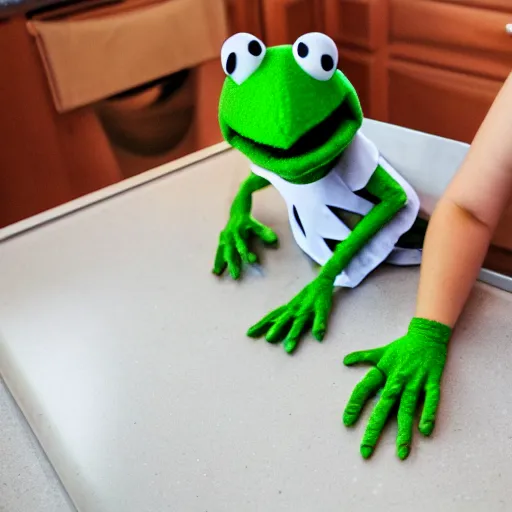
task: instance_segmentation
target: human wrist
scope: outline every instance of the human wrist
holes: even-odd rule
[[[449,326],[440,322],[420,317],[414,317],[409,324],[408,333],[422,336],[424,338],[430,341],[447,345],[451,338],[453,329]]]

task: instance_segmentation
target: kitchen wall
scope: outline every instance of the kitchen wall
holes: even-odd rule
[[[63,23],[78,28],[77,21],[93,24],[99,19],[108,19],[122,27],[125,17],[135,13],[139,21],[131,31],[154,33],[156,25],[148,14],[151,9],[161,9],[168,15],[179,1],[198,12],[220,2],[227,18],[216,27],[223,37],[242,30],[254,33],[269,45],[288,43],[307,31],[324,31],[336,41],[340,54],[339,66],[357,88],[366,116],[470,143],[512,65],[512,38],[505,29],[512,20],[511,0],[207,0],[100,0],[53,2],[46,0],[42,10],[36,0],[27,0],[16,10],[0,12],[0,49],[17,48],[16,55],[7,52],[2,64],[4,76],[12,77],[0,87],[0,134],[6,148],[0,156],[0,227],[220,141],[216,115],[218,95],[224,78],[218,58],[220,43],[211,51],[174,65],[161,65],[170,55],[157,51],[158,38],[154,35],[154,65],[144,76],[151,77],[142,83],[136,76],[142,62],[131,63],[128,50],[116,60],[125,63],[122,71],[102,56],[104,67],[94,73],[94,62],[87,63],[87,54],[82,54],[80,62],[91,66],[91,73],[72,83],[75,75],[61,71],[70,53],[63,57],[47,51]],[[190,17],[167,34],[193,55],[195,27]],[[101,36],[95,35],[82,49],[100,47]],[[100,75],[102,81],[95,80],[87,90],[83,82]],[[129,49],[136,53],[138,46],[128,36]],[[110,81],[114,88],[101,88]]]
[[[512,2],[501,0],[227,0],[229,32],[248,31],[264,39],[267,45],[290,43],[301,34],[310,31],[322,31],[334,38],[340,50],[340,67],[354,84],[360,96],[365,116],[470,143],[489,107],[512,66],[512,36],[507,33],[506,26],[512,22]],[[221,139],[215,116],[205,116],[196,120],[209,135],[192,145],[180,145],[194,119],[192,112],[197,106],[197,80],[210,81],[216,91],[206,100],[215,104],[223,77],[216,65],[194,82],[193,70],[185,77],[179,74],[162,79],[161,83],[99,104],[97,110],[107,132],[119,148],[117,152],[125,174],[131,175],[166,159],[165,146],[173,157]],[[159,140],[163,156],[151,159],[151,153],[159,154]],[[128,132],[123,143],[121,132]],[[173,90],[161,99],[166,90]]]

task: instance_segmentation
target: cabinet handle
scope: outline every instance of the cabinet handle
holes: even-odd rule
[[[506,32],[510,35],[512,35],[512,23],[508,23],[510,24],[507,24],[505,28]]]

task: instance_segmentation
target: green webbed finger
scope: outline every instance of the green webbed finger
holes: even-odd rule
[[[287,338],[284,343],[283,347],[285,351],[286,352],[290,354],[295,350],[297,346],[299,341],[299,340],[298,336],[293,338]]]
[[[228,241],[225,246],[225,257],[227,261],[228,265],[228,269],[232,278],[236,280],[240,277],[241,269],[241,265],[240,256],[237,251],[232,241]]]
[[[409,456],[412,441],[414,417],[418,402],[421,390],[421,383],[412,383],[407,386],[402,395],[397,415],[398,432],[396,440],[397,454],[401,460],[405,460]]]
[[[306,331],[308,324],[309,318],[307,314],[303,314],[296,317],[284,342],[284,348],[287,353],[290,353],[294,351],[297,345],[302,334]]]
[[[430,436],[434,428],[436,416],[441,394],[440,389],[440,377],[435,376],[430,378],[425,387],[425,399],[419,425],[419,431],[426,436]]]
[[[365,458],[369,458],[373,452],[381,435],[390,413],[393,407],[396,403],[400,395],[402,387],[400,382],[396,381],[394,382],[388,382],[384,388],[384,390],[371,415],[361,444],[361,455]]]
[[[311,324],[311,320],[312,314],[307,308],[303,310],[299,310],[295,318],[294,324],[290,330],[289,335],[286,337],[283,348],[289,354],[293,353],[297,346],[301,335],[305,332],[306,327]]]
[[[385,382],[385,375],[377,368],[372,368],[362,380],[356,385],[346,406],[343,416],[343,423],[347,426],[351,426],[357,422],[366,403],[371,397],[375,395]]]
[[[265,244],[270,245],[277,243],[278,239],[277,234],[269,227],[262,224],[254,219],[252,219],[252,223],[251,228],[253,231]]]
[[[257,258],[255,254],[249,250],[247,243],[242,237],[239,233],[235,232],[234,237],[235,246],[241,258],[244,263],[251,264],[255,262]]]
[[[223,273],[227,266],[227,262],[224,256],[224,244],[220,243],[216,252],[213,269],[213,273],[217,275],[221,275]]]
[[[324,338],[328,323],[328,320],[332,304],[331,296],[329,294],[325,300],[317,304],[315,308],[315,313],[313,325],[312,330],[313,335],[318,341],[322,341]]]
[[[349,354],[345,357],[343,361],[344,365],[349,366],[360,364],[369,363],[374,365],[378,364],[385,352],[387,347],[381,347],[373,349],[360,351],[356,351]]]
[[[286,333],[286,329],[289,324],[293,321],[293,312],[289,311],[285,311],[277,318],[276,318],[272,325],[267,332],[266,336],[266,340],[272,343],[276,343],[280,341],[285,337]]]
[[[286,307],[287,306],[281,306],[268,314],[262,319],[248,329],[247,334],[250,337],[259,337],[265,334],[272,325],[275,320],[282,314]]]

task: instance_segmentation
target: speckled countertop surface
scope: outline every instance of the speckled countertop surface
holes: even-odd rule
[[[282,240],[278,251],[265,251],[262,269],[249,270],[240,283],[208,277],[212,252],[234,193],[247,171],[243,156],[229,150],[168,176],[138,177],[139,186],[2,241],[0,304],[0,370],[79,511],[84,512],[244,511],[301,512],[313,511],[470,512],[511,510],[512,451],[510,338],[512,295],[478,282],[452,341],[443,381],[443,396],[434,437],[426,440],[416,433],[410,458],[402,464],[395,455],[396,422],[391,421],[371,462],[360,458],[359,445],[371,408],[354,429],[344,429],[340,417],[347,398],[366,370],[343,368],[341,361],[346,352],[384,344],[402,335],[413,312],[419,274],[417,268],[382,268],[356,289],[338,294],[324,344],[306,338],[292,359],[278,346],[247,339],[244,334],[250,323],[290,297],[313,277],[314,270],[292,240],[284,205],[273,188],[261,191],[254,203],[254,216],[274,228]],[[0,512],[73,512],[63,489],[17,408],[0,389]]]
[[[341,361],[346,352],[384,344],[401,335],[414,310],[419,273],[417,268],[381,268],[357,289],[338,296],[324,344],[306,340],[292,359],[279,346],[247,339],[243,334],[252,321],[288,299],[311,279],[315,271],[292,241],[284,205],[273,188],[261,192],[254,204],[254,216],[275,229],[281,238],[279,251],[266,251],[262,268],[247,273],[241,283],[207,277],[212,251],[238,183],[246,174],[246,161],[231,151],[209,155],[207,164],[192,154],[181,161],[183,168],[171,178],[172,163],[116,186],[116,196],[103,191],[53,212],[2,234],[2,286],[0,290],[0,370],[80,512],[245,511],[357,511],[474,512],[511,510],[512,457],[510,336],[512,295],[478,282],[450,345],[436,432],[430,440],[415,434],[413,453],[403,464],[395,455],[396,422],[391,421],[371,462],[361,460],[358,447],[370,410],[354,429],[344,429],[339,419],[347,398],[366,370],[343,368]],[[0,512],[74,512],[73,506],[21,413],[0,379]],[[409,133],[409,146],[415,146],[408,169],[423,161],[444,175],[454,168],[453,155],[436,166],[424,154],[437,155],[432,138],[421,137],[413,143]],[[380,146],[403,155],[403,136],[393,139],[393,130],[386,127]],[[185,170],[183,162],[196,162]]]
[[[72,512],[76,511],[55,473],[52,467],[18,407],[6,387],[2,379],[0,379],[0,512]]]

